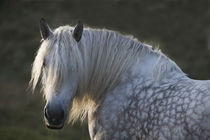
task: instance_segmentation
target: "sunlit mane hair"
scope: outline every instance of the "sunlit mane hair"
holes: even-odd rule
[[[42,75],[42,79],[43,83],[42,86],[46,97],[50,96],[49,93],[55,93],[59,89],[60,85],[65,78],[70,78],[70,76],[76,76],[78,79],[78,85],[77,89],[72,105],[70,112],[69,118],[73,121],[79,118],[84,119],[87,113],[91,108],[95,104],[100,101],[101,97],[105,96],[107,92],[113,89],[119,82],[122,76],[130,67],[136,60],[138,56],[150,53],[152,49],[130,36],[124,36],[116,32],[111,31],[107,30],[100,30],[85,28],[80,42],[76,42],[72,36],[73,27],[68,26],[61,26],[54,31],[53,35],[48,39],[43,41],[35,59],[32,69],[31,82],[33,90],[36,86],[40,76]],[[49,53],[51,54],[50,63],[49,61],[48,73],[47,78],[44,74],[43,63],[45,58]]]

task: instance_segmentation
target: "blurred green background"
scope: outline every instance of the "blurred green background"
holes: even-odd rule
[[[41,38],[39,32],[39,21],[41,17],[46,18],[49,24],[53,28],[66,24],[75,25],[79,19],[87,26],[98,28],[106,28],[119,31],[124,34],[132,34],[141,41],[160,48],[166,54],[180,66],[184,72],[188,74],[191,78],[202,79],[210,79],[210,36],[209,19],[210,13],[208,9],[208,4],[207,0],[132,0],[72,0],[67,1],[63,0],[1,0],[0,3],[0,96],[0,140],[23,140],[27,139],[34,140],[65,140],[69,139],[76,140],[85,140],[89,139],[87,128],[87,124],[76,123],[74,126],[68,125],[62,131],[52,131],[45,128],[42,111],[44,106],[44,101],[41,94],[37,89],[34,95],[27,89],[30,76],[31,65],[33,61],[36,52],[40,44]]]

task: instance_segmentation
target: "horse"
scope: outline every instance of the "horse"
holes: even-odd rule
[[[40,30],[42,41],[32,66],[32,70],[30,83],[33,91],[40,80],[46,104],[44,108],[44,118],[47,128],[54,129],[62,129],[67,119],[72,123],[79,119],[85,120],[87,117],[89,133],[91,140],[191,140],[205,140],[210,139],[210,81],[206,80],[195,80],[190,78],[179,68],[175,62],[170,59],[158,49],[153,49],[151,46],[141,42],[132,36],[124,35],[115,31],[104,29],[95,29],[87,27],[84,28],[82,22],[78,22],[77,26],[61,26],[53,30],[50,28],[45,19],[40,19]]]

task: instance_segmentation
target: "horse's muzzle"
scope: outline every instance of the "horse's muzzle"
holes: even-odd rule
[[[64,116],[66,116],[64,110],[62,108],[56,109],[50,109],[49,105],[48,107],[47,105],[44,110],[44,113],[45,123],[47,127],[47,128],[52,129],[59,129],[63,128],[66,117]]]

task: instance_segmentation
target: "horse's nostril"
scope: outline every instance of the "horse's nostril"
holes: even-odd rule
[[[64,117],[64,110],[61,111],[61,116],[60,116],[62,120]]]
[[[44,110],[44,114],[47,119],[49,119],[49,115],[46,108]]]
[[[49,110],[49,107],[46,107],[44,110],[44,115],[47,120],[52,122],[56,122],[55,123],[63,120],[65,116],[65,111],[63,109],[53,110]]]

